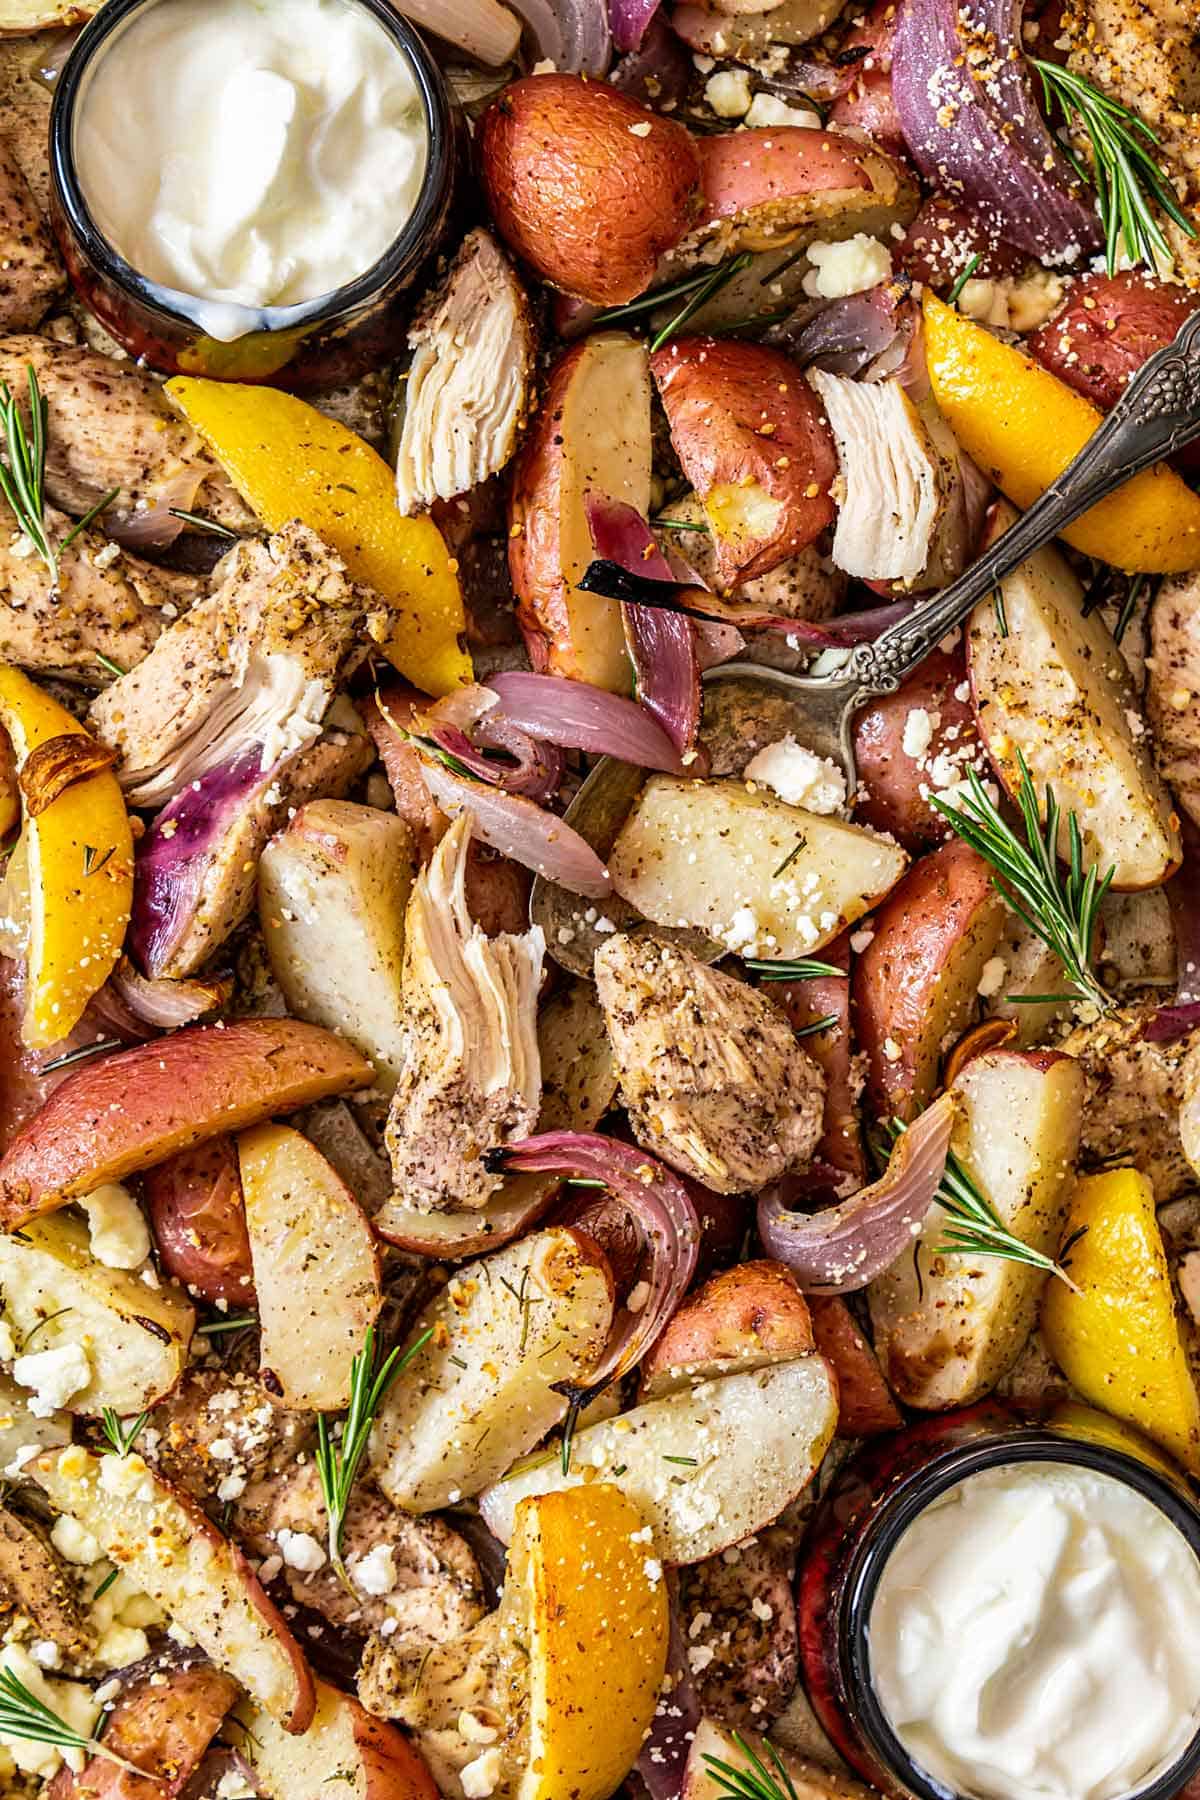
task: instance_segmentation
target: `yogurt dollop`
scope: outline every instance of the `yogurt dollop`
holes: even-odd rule
[[[958,1793],[988,1800],[1110,1800],[1133,1793],[1178,1758],[1200,1724],[1200,1562],[1183,1536],[1154,1503],[1113,1477],[1068,1464],[1023,1463],[981,1472],[952,1488],[918,1516],[895,1545],[880,1578],[869,1620],[869,1665],[876,1694],[898,1740],[923,1769]]]
[[[411,63],[375,19],[351,0],[169,0],[141,11],[97,52],[77,104],[74,150],[79,180],[93,220],[112,246],[148,281],[227,313],[212,335],[231,338],[259,323],[253,317],[231,330],[228,309],[287,307],[318,300],[365,273],[384,253],[414,212],[430,149],[424,106]]]

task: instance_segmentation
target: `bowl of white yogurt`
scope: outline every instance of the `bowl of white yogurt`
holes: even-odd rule
[[[384,358],[401,338],[406,298],[443,241],[454,197],[459,139],[457,116],[440,71],[418,34],[386,0],[110,0],[79,38],[57,84],[51,123],[52,217],[69,272],[85,301],[126,348],[160,370],[243,380],[281,379],[292,385],[331,385]]]
[[[1200,1767],[1200,1516],[1182,1476],[1087,1429],[1085,1409],[1076,1409],[1070,1431],[1024,1423],[991,1406],[911,1428],[854,1460],[834,1491],[801,1582],[801,1628],[824,1647],[806,1659],[810,1691],[840,1747],[867,1777],[890,1792],[934,1800],[1171,1800]]]

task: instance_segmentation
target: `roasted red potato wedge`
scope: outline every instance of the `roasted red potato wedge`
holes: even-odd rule
[[[857,822],[893,836],[914,855],[934,847],[948,839],[952,828],[931,803],[929,794],[965,778],[968,767],[984,773],[988,761],[979,739],[962,650],[947,652],[939,649],[894,693],[874,697],[855,720],[854,753],[860,781],[853,814]]]
[[[181,1666],[147,1667],[146,1673],[126,1687],[109,1714],[103,1737],[107,1749],[146,1772],[147,1779],[141,1781],[102,1757],[92,1757],[78,1775],[64,1767],[47,1789],[46,1800],[160,1800],[179,1793],[197,1767],[241,1690],[232,1676],[205,1660],[194,1660]]]
[[[844,974],[811,978],[803,981],[771,983],[770,993],[796,1030],[805,1032],[804,1048],[819,1065],[826,1079],[822,1135],[814,1157],[861,1183],[865,1178],[865,1165],[858,1113],[858,1091],[862,1081],[857,1077],[852,1038],[848,936],[844,936],[822,949],[820,960],[845,970]],[[825,1030],[813,1031],[813,1026],[826,1020],[834,1021]]]
[[[509,246],[546,280],[571,295],[603,306],[631,301],[649,286],[661,255],[680,241],[690,225],[700,170],[695,143],[682,125],[650,112],[609,85],[566,74],[531,75],[508,86],[486,111],[476,132],[484,189],[493,221]]]
[[[914,278],[937,289],[947,289],[970,268],[973,278],[990,279],[1019,275],[1028,263],[1024,253],[989,234],[978,215],[938,195],[923,203],[895,250],[894,263]]]
[[[175,1156],[145,1173],[143,1190],[162,1267],[202,1299],[242,1307],[255,1304],[254,1281],[237,1154],[231,1137],[220,1135]]]
[[[859,1438],[900,1428],[904,1421],[884,1378],[873,1349],[859,1329],[845,1301],[836,1296],[813,1296],[808,1301],[816,1347],[831,1365],[837,1377],[839,1398],[839,1436]]]
[[[872,1107],[879,1117],[911,1118],[932,1097],[937,1081],[943,1043],[957,1038],[971,1018],[986,964],[995,956],[1005,928],[1006,908],[993,884],[989,864],[957,838],[915,864],[873,917],[874,937],[856,962],[853,985],[858,1041],[868,1057],[867,1085]]]
[[[765,574],[807,546],[834,521],[835,507],[830,491],[838,470],[836,449],[822,406],[794,362],[778,351],[746,342],[708,338],[683,338],[672,341],[652,358],[651,367],[668,418],[673,446],[702,503],[715,544],[717,575],[724,589]]]
[[[27,1473],[40,1484],[57,1513],[69,1515],[98,1541],[103,1551],[228,1673],[288,1732],[304,1733],[315,1710],[313,1683],[305,1657],[284,1620],[265,1593],[244,1554],[217,1530],[195,1503],[148,1468],[136,1451],[121,1461],[117,1480],[104,1469],[110,1459],[73,1445],[66,1450],[45,1452],[27,1465]]]
[[[835,101],[828,115],[830,125],[844,131],[848,127],[863,132],[891,156],[900,157],[906,155],[906,145],[892,93],[890,70],[870,66],[859,71],[844,94]]]
[[[1070,286],[1065,305],[1024,342],[1027,353],[1102,411],[1109,411],[1147,359],[1172,341],[1183,323],[1200,308],[1200,296],[1182,287],[1162,283],[1139,271],[1130,270],[1111,276],[1087,273]]]
[[[686,1299],[642,1364],[642,1398],[652,1399],[721,1375],[754,1370],[810,1354],[815,1345],[809,1307],[791,1271],[780,1263],[764,1259],[740,1264],[713,1277]]]
[[[644,517],[650,508],[652,458],[649,375],[645,348],[638,340],[616,333],[600,333],[574,346],[554,365],[545,399],[515,468],[510,501],[509,567],[527,647],[534,667],[620,693],[630,692],[632,676],[619,603],[576,587],[594,556],[586,505],[589,494],[629,504]]]
[[[266,1800],[301,1800],[301,1796],[335,1793],[343,1800],[439,1800],[439,1791],[421,1755],[395,1726],[371,1715],[354,1699],[323,1682],[316,1683],[316,1711],[308,1731],[299,1739],[287,1733],[267,1714],[243,1701],[237,1712],[254,1748],[254,1775]]]
[[[264,1018],[185,1028],[172,1036],[87,1063],[67,1079],[10,1145],[0,1164],[0,1221],[7,1230],[109,1182],[150,1167],[199,1142],[333,1095],[368,1087],[375,1078],[370,1064],[345,1042],[317,1026],[292,1020]]]
[[[260,1363],[264,1380],[287,1407],[332,1411],[349,1404],[353,1358],[360,1352],[382,1305],[379,1258],[370,1224],[353,1194],[322,1155],[302,1134],[286,1126],[263,1124],[238,1136],[238,1154],[261,1326]]]
[[[703,209],[698,223],[701,233],[720,231],[730,250],[770,251],[808,227],[836,221],[841,236],[862,228],[860,215],[869,209],[882,209],[906,223],[917,207],[917,187],[903,165],[866,140],[812,127],[764,127],[704,137],[699,140]]]

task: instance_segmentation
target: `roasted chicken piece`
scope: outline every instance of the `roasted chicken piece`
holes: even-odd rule
[[[825,1083],[820,1068],[797,1042],[783,1014],[765,994],[700,962],[695,956],[654,933],[614,936],[596,953],[595,976],[619,1076],[621,1096],[639,1144],[722,1194],[757,1189],[810,1159],[821,1134]]]
[[[396,1185],[408,1205],[425,1212],[482,1207],[503,1179],[484,1168],[484,1152],[534,1130],[540,1109],[541,1075],[536,1016],[544,950],[541,928],[489,938],[470,914],[464,892],[471,823],[466,812],[456,820],[415,883],[407,910],[402,990],[406,1034],[405,1059],[388,1118],[386,1140]]]
[[[236,1504],[234,1531],[256,1556],[282,1558],[282,1573],[294,1599],[320,1613],[331,1624],[363,1636],[384,1626],[395,1641],[427,1645],[451,1640],[477,1623],[484,1611],[482,1583],[475,1557],[462,1538],[438,1517],[415,1518],[395,1508],[371,1482],[361,1479],[353,1490],[345,1521],[343,1556],[354,1592],[349,1594],[323,1554],[317,1556],[311,1547],[326,1545],[328,1523],[315,1463],[299,1462],[269,1478],[251,1484]],[[292,1548],[296,1534],[311,1540],[300,1549]]]
[[[475,230],[467,236],[443,283],[428,300],[408,333],[412,359],[404,387],[405,412],[397,460],[397,493],[400,510],[408,515],[474,488],[504,468],[514,452],[527,409],[533,369],[534,341],[527,298],[509,263],[487,230]]]
[[[688,1639],[692,1678],[704,1712],[736,1727],[763,1730],[784,1709],[799,1677],[799,1633],[791,1583],[796,1559],[794,1533],[776,1525],[744,1545],[679,1571],[679,1615]]]
[[[263,768],[258,745],[252,745],[192,785],[158,816],[137,849],[131,948],[149,976],[179,979],[196,972],[227,940],[254,909],[258,858],[270,837],[284,824],[290,812],[317,798],[343,798],[372,761],[372,746],[366,734],[331,727],[313,742]]]
[[[57,344],[41,336],[18,335],[0,339],[0,377],[18,397],[26,393],[26,367],[32,366],[49,411],[45,491],[55,505],[77,518],[87,512],[116,487],[121,491],[110,516],[127,521],[156,505],[200,511],[236,531],[254,531],[255,518],[195,432],[171,410],[156,380],[133,361],[118,362],[91,349]]]
[[[155,807],[248,749],[259,747],[263,770],[318,738],[333,695],[372,642],[387,641],[392,616],[381,598],[352,582],[339,558],[307,527],[292,522],[266,542],[241,542],[219,566],[215,591],[165,633],[146,660],[98,697],[91,710],[91,726],[121,756],[118,774],[132,804]]]
[[[1173,1042],[1151,1043],[1140,1035],[1155,1006],[1145,1004],[1077,1028],[1057,1047],[1081,1061],[1087,1080],[1081,1143],[1081,1166],[1095,1168],[1118,1162],[1130,1163],[1150,1180],[1160,1206],[1195,1184],[1194,1175],[1183,1153],[1178,1116],[1184,1093],[1184,1063],[1190,1046],[1198,1041],[1195,1031]]]
[[[1196,129],[1200,105],[1200,44],[1194,0],[1067,0],[1057,26],[1069,44],[1068,67],[1132,109],[1158,136],[1153,158],[1163,166],[1185,214],[1200,231],[1200,132]],[[1161,213],[1157,216],[1174,254],[1177,272],[1189,287],[1200,287],[1200,238],[1189,236]],[[1086,138],[1079,147],[1088,154]]]
[[[37,673],[50,674],[96,686],[111,680],[110,664],[127,671],[143,661],[166,626],[190,605],[203,586],[196,577],[161,569],[109,543],[99,530],[88,528],[59,556],[59,583],[53,588],[45,564],[17,533],[10,520],[8,532],[0,524],[0,659]],[[62,542],[72,528],[72,520],[48,507],[45,520],[52,541]]]
[[[47,226],[10,143],[0,136],[0,330],[21,332],[37,325],[67,283]]]
[[[78,1663],[88,1655],[88,1642],[76,1592],[48,1542],[36,1525],[5,1508],[0,1509],[0,1621],[6,1612],[22,1614],[32,1623],[40,1637],[56,1644],[69,1662]]]
[[[1159,766],[1184,812],[1200,825],[1200,572],[1164,579],[1150,609],[1150,649],[1147,661],[1146,706],[1156,745]]]
[[[520,1774],[523,1709],[511,1705],[509,1696],[528,1680],[522,1667],[529,1659],[499,1610],[490,1613],[470,1630],[430,1651],[376,1634],[368,1642],[359,1670],[358,1687],[361,1704],[379,1717],[393,1719],[412,1732],[442,1794],[449,1800],[465,1800],[460,1772],[480,1755],[482,1746],[472,1722],[496,1720],[499,1734],[493,1742],[501,1760],[494,1794],[510,1795]]]
[[[264,1480],[290,1467],[316,1436],[312,1415],[283,1408],[253,1374],[190,1366],[176,1388],[154,1408],[138,1447],[149,1462],[174,1484],[203,1503],[223,1501],[221,1487],[232,1479],[235,1485]]]

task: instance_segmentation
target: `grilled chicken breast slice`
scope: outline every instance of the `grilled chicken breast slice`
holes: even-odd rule
[[[763,992],[701,963],[696,957],[654,933],[612,937],[595,956],[595,977],[618,1071],[622,1099],[639,1144],[722,1194],[757,1189],[810,1159],[821,1133],[825,1084],[821,1069],[796,1041],[783,1013]]]
[[[48,228],[9,141],[0,136],[0,331],[25,331],[37,325],[66,285],[66,278]]]

